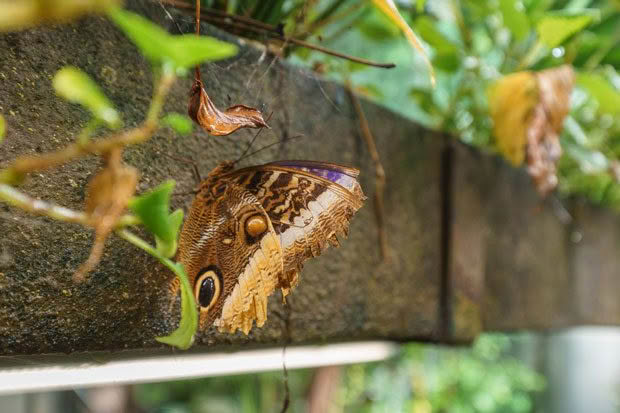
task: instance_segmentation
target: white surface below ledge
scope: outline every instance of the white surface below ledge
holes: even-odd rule
[[[163,381],[260,372],[265,371],[281,370],[285,362],[287,369],[294,369],[368,362],[386,359],[395,353],[398,345],[390,342],[373,341],[317,346],[288,347],[284,353],[282,348],[275,349],[244,351],[233,353],[185,354],[181,353],[168,356],[159,356],[130,360],[110,361],[104,364],[86,363],[71,365],[57,365],[0,369],[0,394],[6,394],[80,388],[116,384]]]

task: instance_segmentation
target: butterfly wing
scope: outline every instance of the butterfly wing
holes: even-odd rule
[[[221,178],[231,181],[252,193],[259,201],[272,222],[275,232],[279,237],[284,259],[284,276],[279,283],[285,295],[297,282],[302,263],[309,258],[318,256],[330,245],[339,246],[337,236],[346,237],[350,219],[363,204],[365,197],[357,180],[359,170],[336,164],[307,161],[281,161],[268,164],[241,169],[225,175]]]
[[[200,307],[200,327],[204,328],[213,323],[220,331],[235,332],[238,328],[247,335],[255,319],[258,327],[263,325],[267,317],[267,298],[278,287],[283,271],[283,257],[278,238],[268,216],[255,196],[240,186],[210,176],[195,198],[182,231],[179,243],[179,260],[184,266]],[[200,301],[201,275],[211,270],[219,276],[219,295],[212,305],[203,305]]]

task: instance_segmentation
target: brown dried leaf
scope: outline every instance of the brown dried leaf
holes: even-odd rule
[[[264,120],[261,112],[254,108],[243,105],[239,105],[231,106],[223,112],[216,107],[207,94],[200,80],[196,79],[191,89],[188,110],[189,116],[209,133],[216,136],[223,136],[228,135],[241,128],[256,128],[269,127]]]
[[[545,70],[536,74],[539,93],[539,103],[535,108],[527,132],[527,155],[528,171],[534,181],[539,192],[544,195],[554,189],[558,184],[557,171],[557,163],[562,153],[559,137],[563,127],[563,122],[570,109],[570,95],[572,91],[575,79],[575,75],[571,66],[565,65],[558,68]]]
[[[113,229],[126,208],[129,200],[134,194],[138,177],[137,169],[122,165],[120,157],[122,151],[116,150],[107,157],[107,166],[90,180],[87,190],[87,195],[85,203],[85,210],[89,215],[90,224],[95,230],[95,240],[89,257],[76,272],[73,277],[74,281],[79,282],[83,281],[85,277],[99,262],[104,248],[105,241]]]
[[[564,120],[570,108],[570,96],[574,84],[575,76],[571,66],[567,65],[539,72],[520,72],[506,76],[493,85],[489,94],[490,112],[494,122],[494,133],[498,149],[513,165],[520,165],[527,159],[528,170],[541,194],[545,195],[557,186],[557,164],[562,152],[559,139]]]

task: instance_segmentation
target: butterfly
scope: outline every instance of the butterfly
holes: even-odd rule
[[[329,246],[340,246],[338,237],[346,238],[350,220],[366,199],[357,178],[358,169],[336,164],[310,161],[279,161],[235,170],[233,162],[224,162],[214,168],[200,185],[180,234],[177,260],[184,266],[197,301],[201,330],[214,324],[220,331],[233,333],[239,329],[247,335],[255,322],[258,327],[263,326],[267,318],[267,299],[279,287],[284,297],[297,285],[303,261],[319,255]],[[174,294],[179,290],[176,278],[171,287]]]

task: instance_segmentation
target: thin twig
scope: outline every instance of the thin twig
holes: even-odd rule
[[[31,197],[12,186],[0,183],[0,200],[8,204],[33,214],[48,217],[60,221],[70,223],[75,223],[90,227],[91,223],[89,217],[86,213],[61,206],[42,200]],[[131,215],[125,215],[120,218],[116,224],[116,228],[139,225],[141,221],[138,217]]]
[[[33,198],[20,191],[12,186],[6,184],[0,183],[0,199],[8,204],[33,214],[44,216],[57,220],[72,223],[76,223],[88,226],[89,222],[88,215],[81,211],[77,211],[41,200]]]
[[[380,252],[382,260],[385,261],[388,257],[388,246],[385,225],[384,191],[386,181],[385,172],[379,156],[374,138],[371,131],[366,117],[360,102],[353,90],[350,80],[346,78],[346,86],[348,91],[354,108],[358,117],[361,133],[366,143],[370,155],[375,167],[375,191],[374,195],[375,215],[378,229],[378,233]]]
[[[321,52],[333,56],[369,66],[388,69],[397,66],[393,63],[381,63],[349,55],[295,38],[283,35],[277,27],[263,24],[256,24],[261,22],[244,17],[242,21],[239,16],[226,13],[224,15],[207,14],[203,12],[200,17],[206,21],[219,26],[221,25],[243,30],[249,31],[260,34],[264,34],[272,38]],[[184,10],[192,9],[192,6],[173,0],[160,0],[163,2],[174,7]],[[224,14],[224,12],[219,13]]]

